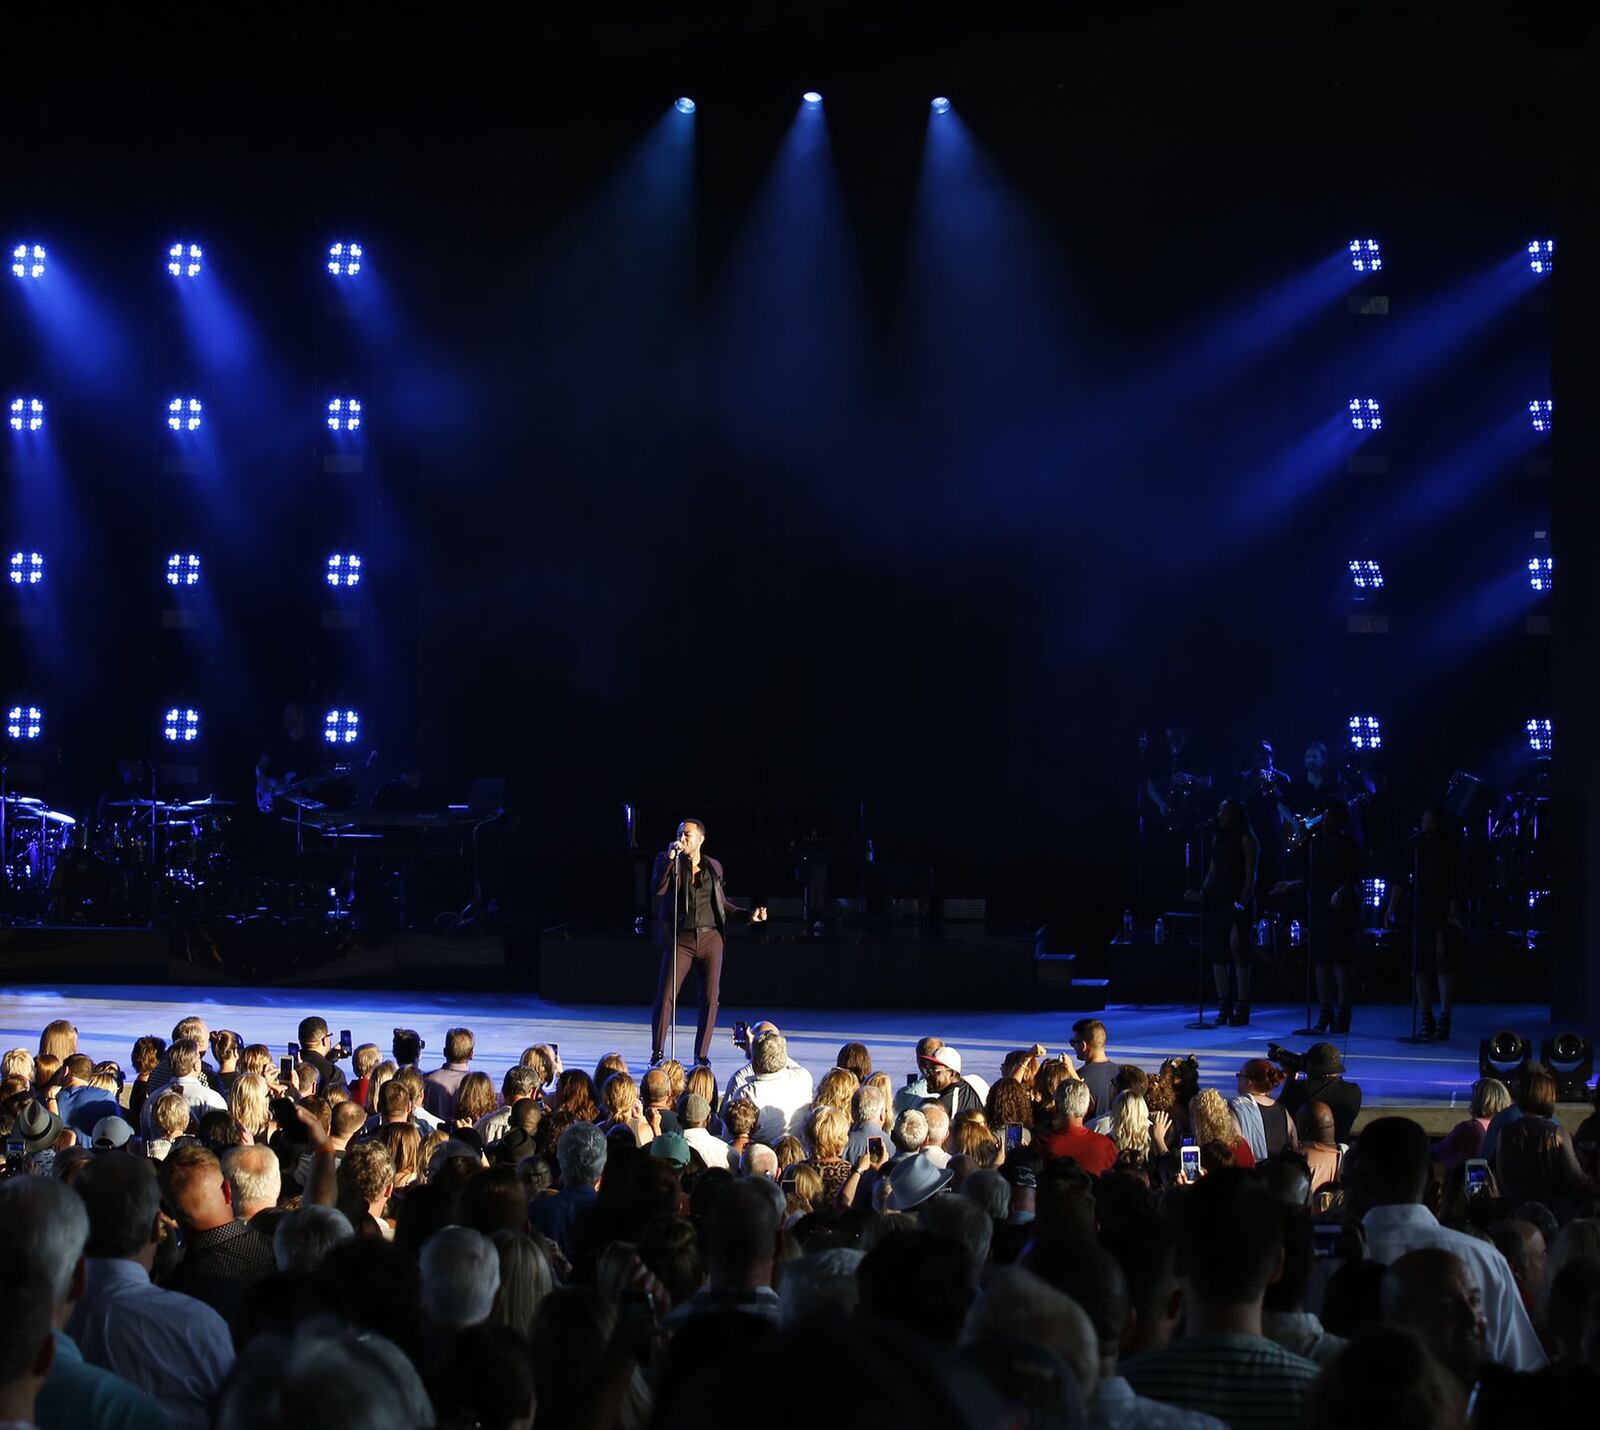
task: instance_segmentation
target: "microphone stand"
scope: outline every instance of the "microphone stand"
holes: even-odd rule
[[[1411,1035],[1399,1041],[1411,1044],[1425,1042],[1419,1031],[1419,996],[1418,992],[1419,976],[1420,899],[1419,872],[1420,838],[1415,836],[1411,839],[1412,852],[1411,945]]]
[[[1299,1031],[1299,1035],[1308,1035],[1316,1032],[1312,1017],[1313,982],[1316,950],[1314,929],[1316,910],[1316,900],[1322,895],[1316,884],[1315,871],[1315,855],[1316,833],[1308,833],[1305,841],[1307,865],[1306,904],[1307,919],[1303,928],[1303,945],[1305,953],[1305,1005],[1306,1011],[1305,1026]]]
[[[675,1062],[676,1007],[679,981],[676,968],[681,922],[681,854],[672,854],[673,880],[673,930],[668,974],[669,984],[669,1020],[668,1057]]]

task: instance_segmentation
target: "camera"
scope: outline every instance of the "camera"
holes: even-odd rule
[[[1307,1065],[1305,1055],[1292,1052],[1275,1042],[1267,1045],[1267,1057],[1290,1073],[1305,1073]]]

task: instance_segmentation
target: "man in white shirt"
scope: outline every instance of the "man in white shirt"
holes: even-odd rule
[[[202,1051],[199,1043],[191,1039],[180,1039],[169,1048],[167,1058],[171,1079],[161,1091],[181,1093],[190,1108],[192,1117],[197,1121],[209,1110],[227,1110],[226,1100],[209,1085],[202,1074]],[[142,1114],[147,1120],[155,1101],[154,1095],[147,1097]],[[150,1128],[146,1125],[145,1135],[150,1135]]]
[[[681,1102],[681,1134],[692,1150],[699,1155],[708,1168],[728,1169],[728,1144],[707,1130],[710,1113],[709,1102],[698,1093],[688,1093]]]
[[[752,1062],[729,1078],[727,1099],[746,1098],[760,1110],[753,1139],[772,1146],[785,1135],[802,1136],[814,1097],[814,1081],[810,1072],[788,1058],[786,1039],[774,1027],[757,1038],[752,1047]]]
[[[1419,1247],[1438,1248],[1454,1253],[1468,1267],[1481,1293],[1481,1305],[1488,1324],[1486,1351],[1492,1360],[1515,1371],[1535,1371],[1548,1360],[1528,1317],[1507,1262],[1493,1244],[1444,1227],[1422,1203],[1431,1155],[1428,1137],[1419,1124],[1402,1117],[1384,1117],[1366,1125],[1346,1162],[1346,1178],[1357,1204],[1370,1208],[1362,1218],[1369,1259],[1387,1266]]]
[[[211,1404],[234,1359],[228,1326],[216,1311],[196,1299],[154,1286],[150,1280],[160,1229],[160,1193],[154,1166],[146,1159],[115,1153],[100,1156],[83,1168],[72,1184],[89,1212],[87,1287],[67,1329],[88,1362],[106,1368],[151,1395],[166,1411],[175,1427],[209,1427]]]

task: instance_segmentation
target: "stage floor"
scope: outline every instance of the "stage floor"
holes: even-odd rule
[[[78,1026],[82,1051],[127,1065],[133,1040],[146,1032],[168,1037],[177,1019],[193,1012],[282,1053],[302,1015],[321,1014],[335,1032],[348,1027],[357,1042],[374,1041],[387,1051],[395,1026],[415,1028],[427,1042],[424,1066],[437,1064],[448,1026],[470,1026],[477,1040],[476,1063],[497,1078],[531,1042],[558,1042],[565,1063],[592,1068],[607,1051],[621,1051],[635,1069],[650,1055],[646,1008],[558,1006],[524,994],[297,991],[102,985],[0,990],[0,1047],[36,1047],[40,1028],[64,1016]],[[741,1009],[723,1008],[713,1054],[715,1069],[723,1079],[745,1060],[730,1042],[734,1021],[772,1017],[788,1035],[792,1056],[819,1073],[829,1067],[843,1042],[860,1040],[897,1079],[912,1068],[912,1045],[921,1035],[937,1034],[961,1051],[967,1068],[992,1081],[1006,1052],[1039,1041],[1053,1050],[1065,1047],[1078,1014],[1067,1012],[989,1012]],[[1507,1026],[1537,1038],[1554,1031],[1545,1007],[1496,1005],[1458,1007],[1451,1042],[1415,1047],[1397,1041],[1410,1030],[1409,1006],[1360,1008],[1345,1047],[1348,1076],[1362,1085],[1367,1104],[1463,1106],[1476,1077],[1479,1040]],[[1262,1054],[1270,1040],[1301,1049],[1314,1039],[1294,1034],[1304,1023],[1304,1007],[1257,1006],[1249,1029],[1188,1029],[1194,1008],[1112,1006],[1101,1015],[1109,1028],[1111,1056],[1154,1069],[1166,1055],[1195,1053],[1206,1084],[1232,1091],[1233,1075],[1242,1059]],[[693,1027],[680,1022],[676,1050],[685,1063],[693,1056]]]

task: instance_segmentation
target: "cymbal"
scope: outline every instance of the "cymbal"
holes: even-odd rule
[[[15,795],[8,795],[4,797],[4,803],[30,807],[43,807],[43,801],[37,798]]]

